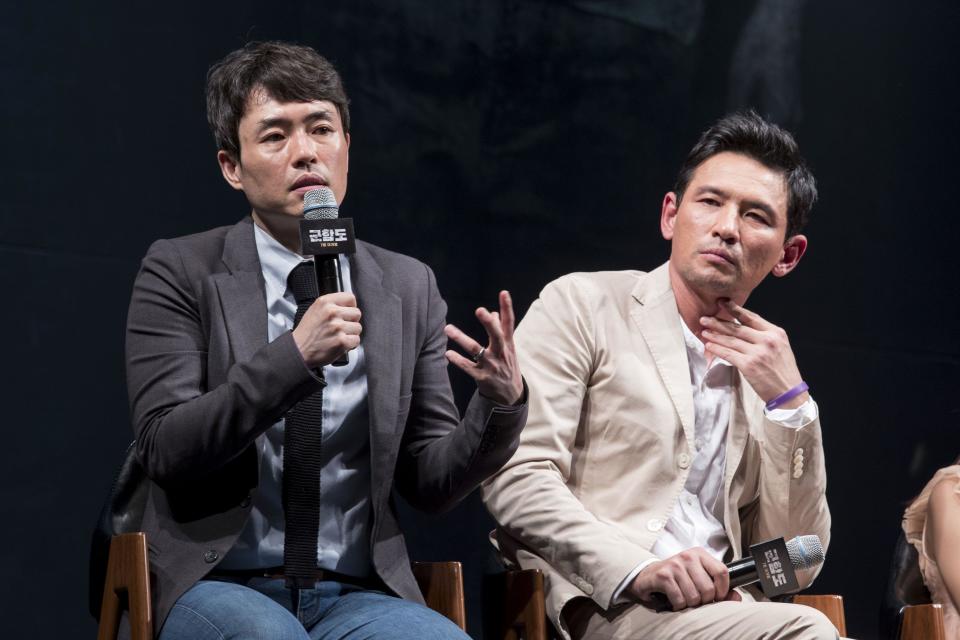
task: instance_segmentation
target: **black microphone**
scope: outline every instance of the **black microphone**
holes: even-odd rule
[[[815,535],[804,535],[795,537],[785,543],[790,563],[794,572],[813,568],[823,563],[825,556],[820,539]],[[764,556],[759,562],[752,552],[751,556],[726,564],[730,575],[730,589],[751,584],[761,581],[776,560],[767,560]],[[767,593],[767,589],[763,589],[766,596],[779,595]]]
[[[333,191],[324,185],[304,193],[304,217],[300,223],[302,255],[314,255],[314,260],[318,297],[331,293],[344,291],[339,258],[340,254],[353,253],[354,247],[352,220],[339,218],[339,210]],[[330,364],[334,366],[343,366],[348,364],[348,355],[344,353]]]
[[[782,537],[750,546],[750,554],[746,557],[726,564],[730,578],[730,589],[760,582],[763,593],[770,598],[799,590],[799,585],[796,578],[796,571],[811,569],[823,563],[825,555],[820,539],[815,535],[802,535],[785,542]],[[672,610],[672,605],[663,593],[655,592],[650,594],[648,606],[658,612]]]

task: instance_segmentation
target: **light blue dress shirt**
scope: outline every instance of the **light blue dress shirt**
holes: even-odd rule
[[[320,522],[318,536],[318,566],[353,576],[366,576],[370,573],[371,483],[369,433],[368,391],[363,344],[349,353],[349,364],[342,367],[324,367],[322,447]],[[234,546],[218,566],[225,569],[244,569],[274,567],[283,565],[284,515],[281,500],[284,422],[280,419],[255,443],[259,448],[259,483],[248,522]],[[256,244],[265,283],[268,329],[268,339],[272,341],[292,328],[296,305],[287,283],[288,273],[305,258],[290,251],[258,226],[254,224]],[[352,291],[349,260],[340,256],[345,291]]]

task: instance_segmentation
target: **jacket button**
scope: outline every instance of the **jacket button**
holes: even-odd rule
[[[656,532],[660,530],[664,525],[663,521],[659,519],[652,519],[648,521],[647,526],[648,530],[652,532]]]
[[[241,501],[240,506],[242,508],[246,508],[250,506],[252,500],[250,495],[249,494]]]
[[[214,550],[209,550],[204,553],[203,559],[207,564],[216,562],[219,558],[219,553]]]
[[[690,464],[690,456],[686,453],[680,453],[677,457],[677,462],[678,466],[682,469],[686,469]]]

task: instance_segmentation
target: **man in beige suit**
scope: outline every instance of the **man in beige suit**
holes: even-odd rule
[[[675,189],[663,198],[660,232],[672,243],[669,262],[648,273],[633,271],[568,274],[546,286],[516,331],[516,345],[530,388],[529,419],[518,450],[501,472],[484,485],[484,501],[500,526],[497,537],[503,556],[525,568],[538,568],[545,572],[548,614],[564,637],[669,639],[758,638],[837,638],[836,630],[820,612],[798,605],[765,602],[754,588],[731,590],[724,562],[741,557],[750,545],[771,538],[815,534],[828,545],[830,521],[818,409],[803,383],[785,331],[741,306],[768,273],[780,278],[794,269],[808,246],[801,229],[816,198],[816,185],[790,134],[750,112],[727,116],[705,132],[682,166]],[[658,613],[652,609],[654,592],[666,595],[673,610]],[[797,575],[802,588],[810,584],[816,571]]]

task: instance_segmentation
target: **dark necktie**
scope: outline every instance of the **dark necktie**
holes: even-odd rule
[[[298,606],[299,589],[314,587],[317,574],[317,555],[319,516],[322,420],[322,389],[304,398],[286,413],[285,423],[283,457],[282,502],[285,516],[284,567],[286,586],[291,588],[295,610]],[[317,297],[316,279],[312,262],[301,262],[288,276],[288,285],[297,303],[294,326],[298,325],[307,310]]]

